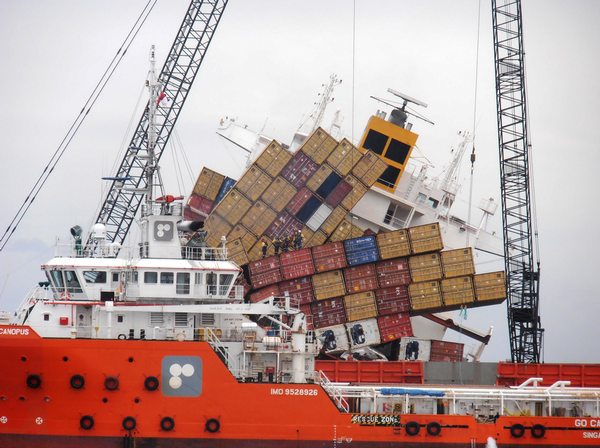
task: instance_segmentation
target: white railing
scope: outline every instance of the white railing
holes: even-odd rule
[[[349,407],[348,403],[344,397],[341,393],[339,388],[335,387],[329,380],[325,374],[321,371],[318,371],[316,378],[318,382],[326,392],[332,399],[338,408],[343,412],[349,412]]]
[[[86,248],[81,245],[71,244],[56,244],[55,249],[55,257],[60,258],[115,258],[118,254],[121,258],[130,259],[144,257],[144,246],[121,246],[118,244],[113,243],[105,245]],[[181,255],[182,259],[221,261],[227,261],[227,248],[193,247],[181,246]]]

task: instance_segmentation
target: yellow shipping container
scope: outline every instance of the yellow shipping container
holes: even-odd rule
[[[441,310],[443,303],[439,283],[440,282],[434,281],[432,282],[427,282],[413,283],[409,284],[409,295],[411,303],[411,309],[418,314],[422,314],[426,311],[430,311]]]
[[[408,232],[404,229],[399,229],[394,231],[384,233],[380,233],[376,236],[380,254],[380,258],[384,260],[408,256],[411,253]]]
[[[227,236],[227,241],[232,241],[238,239],[240,239],[244,248],[246,251],[250,250],[257,240],[258,236],[244,226],[240,224],[234,226],[231,232]]]
[[[341,204],[345,209],[350,210],[355,206],[366,193],[368,190],[368,188],[354,176],[348,175],[344,180],[354,188],[348,193],[348,195],[342,200]]]
[[[442,250],[444,246],[441,235],[440,226],[438,222],[434,223],[408,228],[409,236],[411,247],[411,252],[414,254],[419,254]]]
[[[263,234],[276,218],[277,214],[274,210],[270,209],[266,204],[260,201],[256,201],[241,220],[241,223],[254,233],[254,234],[259,235]]]
[[[326,164],[322,164],[317,170],[311,177],[308,181],[306,185],[311,191],[316,192],[317,190],[329,176],[333,172],[333,168],[332,168]]]
[[[307,239],[305,233],[305,237],[303,247],[312,247],[324,244],[327,240],[327,236],[322,230],[319,230],[315,231],[310,239]]]
[[[349,322],[364,319],[375,317],[378,315],[374,290],[365,292],[344,296],[343,300],[346,313],[346,317]]]
[[[348,212],[345,208],[340,205],[336,207],[323,223],[320,228],[326,235],[331,235],[339,225],[347,216]]]
[[[457,309],[464,305],[468,306],[472,305],[475,300],[475,296],[473,286],[473,279],[469,276],[462,277],[452,278],[442,280],[441,284],[442,295],[446,311],[447,309]]]
[[[321,128],[319,127],[306,139],[300,147],[300,150],[318,164],[322,164],[337,145],[337,141]]]
[[[263,258],[262,249],[262,240],[266,240],[268,245],[266,257],[274,255],[274,247],[272,242],[269,238],[264,235],[262,235],[257,241],[253,247],[247,252],[248,258],[250,262],[262,259]]]
[[[227,254],[228,260],[232,261],[241,266],[249,263],[246,251],[242,243],[242,240],[238,238],[234,240],[226,242]]]
[[[261,198],[267,205],[278,212],[281,212],[287,205],[297,192],[296,188],[281,177],[276,177],[263,194]]]
[[[244,174],[241,179],[237,182],[235,187],[248,198],[253,201],[257,200],[269,186],[273,178],[255,166],[251,166]]]
[[[362,157],[362,153],[344,137],[340,142],[328,158],[327,163],[343,176],[346,176],[358,162]]]
[[[444,251],[440,252],[442,264],[443,274],[444,278],[450,278],[466,276],[475,274],[475,270],[472,251],[472,248],[468,247],[466,248]]]
[[[255,161],[254,163],[265,172],[272,177],[276,177],[287,163],[291,160],[292,154],[288,151],[280,144],[274,140],[270,143],[269,143]]]
[[[303,236],[303,248],[308,247],[313,247],[306,244],[311,240],[314,235],[315,232],[306,226],[305,225],[302,229],[301,233]]]
[[[328,242],[334,242],[343,241],[347,239],[351,239],[360,237],[364,235],[364,230],[354,225],[347,219],[343,219],[342,221],[329,238]]]
[[[373,151],[367,151],[352,170],[353,175],[368,187],[372,186],[388,167],[387,163],[381,159]]]
[[[213,213],[206,220],[203,229],[207,231],[206,242],[209,247],[220,247],[222,243],[221,242],[221,237],[226,236],[231,232],[232,228],[223,218]]]
[[[239,191],[234,187],[217,206],[212,214],[215,212],[225,219],[228,222],[233,225],[237,224],[250,208],[253,203],[248,199]]]
[[[215,201],[222,185],[225,179],[225,176],[220,174],[205,167],[201,171],[193,190],[193,193],[204,197],[213,202]]]
[[[415,282],[421,282],[442,279],[442,271],[440,257],[438,253],[413,256],[408,257],[411,279]]]
[[[343,297],[346,293],[344,280],[341,269],[334,271],[316,274],[311,277],[313,286],[314,294],[316,300],[323,300],[338,297]]]
[[[474,277],[474,285],[476,301],[482,303],[487,303],[491,304],[496,303],[500,303],[507,298],[507,293],[505,275],[504,271],[498,271],[496,272],[481,274],[476,274]]]

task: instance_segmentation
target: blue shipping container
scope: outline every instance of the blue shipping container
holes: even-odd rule
[[[375,235],[370,235],[358,238],[350,239],[344,241],[348,264],[352,266],[378,261],[379,255]]]
[[[222,200],[225,196],[233,187],[236,183],[237,181],[234,179],[227,177],[226,177],[222,185],[220,190],[214,203],[216,205],[215,206],[222,201]]]

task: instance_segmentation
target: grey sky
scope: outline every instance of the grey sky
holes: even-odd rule
[[[204,165],[231,176],[238,176],[244,165],[243,155],[223,143],[214,134],[220,119],[226,116],[288,143],[332,72],[342,79],[324,120],[327,125],[336,108],[341,108],[347,137],[359,139],[369,116],[380,106],[369,95],[385,97],[388,86],[428,103],[430,107],[419,110],[436,125],[415,121],[419,149],[434,165],[429,174],[438,174],[448,161],[458,130],[472,131],[476,104],[476,162],[473,199],[475,207],[483,197],[500,200],[490,2],[482,0],[477,104],[474,100],[478,1],[356,1],[355,45],[353,54],[353,1],[230,1],[178,123],[177,132],[196,176]],[[547,362],[600,362],[599,297],[595,284],[599,266],[600,238],[597,230],[598,214],[594,199],[600,187],[596,171],[600,163],[596,132],[600,120],[598,74],[600,1],[523,0],[523,10],[529,102],[541,259],[541,315],[546,334],[545,358]],[[118,1],[28,1],[6,0],[0,2],[0,84],[3,90],[3,106],[0,112],[0,188],[5,199],[0,214],[0,228],[3,232],[72,123],[146,2],[142,0]],[[13,310],[42,276],[38,266],[52,257],[55,236],[68,243],[70,227],[78,223],[87,231],[102,197],[102,176],[110,176],[121,146],[129,141],[128,123],[137,124],[142,109],[133,112],[147,74],[149,46],[155,43],[161,67],[189,3],[185,0],[160,1],[112,80],[7,247],[0,254],[0,309]],[[470,310],[465,325],[485,331],[494,325],[493,341],[484,353],[484,360],[503,360],[509,356],[505,304],[484,309]],[[193,184],[189,174],[182,175],[185,184],[179,188],[171,164],[172,156],[167,154],[163,160],[165,178],[172,194],[187,194]],[[462,169],[463,188],[458,209],[466,215],[469,181],[467,164]],[[499,211],[490,229],[501,230]],[[486,272],[488,265],[482,264],[477,272]]]

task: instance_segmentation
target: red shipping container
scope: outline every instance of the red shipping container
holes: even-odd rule
[[[410,317],[408,313],[401,313],[397,314],[382,316],[378,318],[378,322],[381,340],[382,344],[389,341],[399,339],[403,337],[413,337],[413,332]]]
[[[341,298],[323,300],[316,302],[310,304],[313,318],[313,324],[315,328],[321,328],[336,325],[344,324],[346,321],[344,307],[342,298]]]
[[[313,260],[316,272],[319,273],[340,269],[346,267],[347,265],[344,247],[342,242],[335,242],[327,244],[313,247],[312,252]]]
[[[350,184],[343,180],[340,181],[340,182],[334,189],[326,198],[325,201],[334,208],[337,207],[353,188]]]
[[[267,258],[251,262],[248,265],[251,283],[254,290],[273,284],[281,282],[282,278],[280,271],[280,261],[278,256],[272,256]]]
[[[351,294],[367,291],[374,290],[378,288],[376,268],[374,263],[370,263],[346,268],[343,271],[346,284],[347,293]]]
[[[306,315],[307,329],[308,330],[314,330],[313,317],[310,304],[303,304],[299,306],[300,311],[301,311]]]
[[[278,216],[274,222],[269,226],[265,233],[272,241],[275,237],[292,236],[302,229],[303,225],[302,223],[286,212],[281,212]]]
[[[310,158],[300,151],[297,151],[281,172],[281,176],[285,178],[289,182],[296,188],[299,189],[303,187],[311,176],[316,172],[318,165],[310,159]]]
[[[386,315],[410,311],[410,300],[407,286],[403,285],[398,285],[400,286],[382,288],[375,291],[376,297],[376,301],[379,315]]]
[[[206,217],[195,212],[188,206],[186,205],[184,208],[184,219],[190,221],[200,221],[204,222],[206,218]]]
[[[308,304],[315,300],[310,278],[311,277],[302,277],[280,283],[279,286],[280,293],[283,297],[287,292],[291,298],[301,305]]]
[[[315,272],[310,248],[305,248],[281,254],[280,258],[281,270],[283,279],[289,280],[314,274]]]
[[[296,215],[306,203],[310,198],[314,196],[310,190],[306,187],[304,187],[293,197],[286,207],[287,211],[292,215]]]
[[[411,281],[408,260],[407,258],[397,258],[389,260],[381,261],[376,263],[378,282],[381,287],[388,287],[402,285],[408,285]]]
[[[458,362],[462,361],[464,348],[464,344],[449,342],[442,341],[438,340],[431,340],[431,348],[430,361],[447,362]]]
[[[189,198],[187,204],[193,212],[206,217],[209,215],[213,207],[213,202],[202,196],[192,193]]]
[[[271,296],[275,296],[276,297],[280,295],[280,290],[278,284],[274,284],[263,288],[256,292],[250,294],[250,300],[253,304],[261,301]]]

